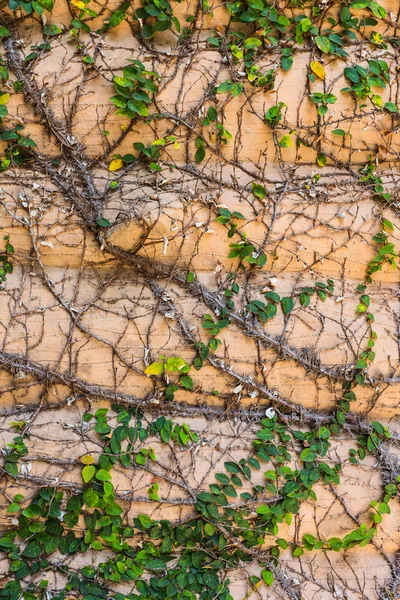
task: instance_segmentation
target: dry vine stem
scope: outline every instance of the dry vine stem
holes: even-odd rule
[[[234,3],[94,0],[0,0],[0,179],[0,428],[3,452],[0,467],[0,599],[198,599],[393,600],[400,597],[399,491],[400,476],[398,403],[400,341],[398,248],[399,226],[399,168],[398,0],[246,1]]]

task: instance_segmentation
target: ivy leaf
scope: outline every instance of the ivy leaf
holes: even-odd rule
[[[265,298],[267,298],[267,299],[277,303],[278,302],[280,301],[280,295],[275,292],[272,291],[264,293]]]
[[[164,370],[164,366],[162,362],[155,362],[151,364],[144,371],[146,375],[158,375],[162,374]]]
[[[18,474],[18,467],[16,463],[7,462],[4,467],[5,471],[11,475],[16,477]]]
[[[315,38],[315,42],[318,48],[324,53],[329,53],[330,51],[331,46],[330,41],[327,37],[323,36],[316,36]]]
[[[101,481],[106,482],[106,481],[110,481],[112,478],[111,474],[107,470],[103,469],[100,469],[96,474],[96,478]]]
[[[324,80],[325,78],[325,70],[323,66],[320,62],[316,61],[313,61],[310,63],[310,67],[314,74],[315,73],[320,79]]]
[[[187,374],[185,374],[180,377],[179,381],[183,388],[190,390],[193,390],[193,381],[191,377]]]
[[[100,226],[101,227],[107,227],[111,225],[111,224],[109,220],[103,217],[100,218],[96,220],[96,224]]]
[[[384,108],[390,112],[394,113],[398,113],[399,111],[397,105],[392,102],[386,102],[384,106]]]
[[[264,186],[261,185],[256,183],[253,183],[252,186],[252,194],[261,199],[264,199],[266,195],[266,191],[264,187]]]
[[[282,309],[285,315],[287,315],[293,310],[294,306],[294,302],[292,298],[288,297],[285,297],[281,299],[281,301]]]
[[[277,312],[277,308],[275,303],[269,302],[265,310],[265,312],[267,320],[269,320],[273,318],[276,314]]]
[[[204,147],[200,147],[202,148],[198,148],[195,154],[195,159],[196,163],[199,163],[203,161],[205,157],[205,152]]]
[[[346,67],[343,72],[344,72],[345,77],[354,83],[359,83],[360,81],[360,76],[356,69],[352,67]]]
[[[305,448],[301,453],[299,459],[305,462],[310,462],[314,461],[316,457],[316,453],[311,450],[311,448]]]
[[[245,49],[252,49],[258,47],[262,45],[262,41],[256,38],[249,38],[245,40],[243,45]]]
[[[288,56],[288,57],[283,56],[281,59],[281,66],[284,71],[287,72],[290,70],[293,64],[293,58],[292,56]]]
[[[44,8],[49,11],[52,11],[54,5],[53,0],[36,0],[37,3]]]
[[[207,114],[208,119],[211,121],[217,121],[218,116],[217,113],[217,112],[214,106],[210,106],[208,109]]]
[[[310,299],[311,301],[309,294],[305,292],[301,292],[300,295],[300,302],[303,307],[306,307],[310,305]]]
[[[124,164],[122,158],[117,158],[112,160],[109,166],[109,170],[110,172],[114,172],[122,168]]]
[[[180,357],[171,357],[165,361],[164,368],[167,371],[176,372],[182,370],[182,368],[186,366],[186,362]]]
[[[346,134],[344,130],[342,129],[336,129],[332,131],[332,134],[337,136],[344,137]]]
[[[293,143],[291,137],[288,135],[284,135],[279,141],[279,146],[282,148],[288,148],[292,147]]]
[[[82,471],[82,478],[85,483],[87,483],[92,479],[94,475],[96,470],[94,466],[92,465],[86,465]]]
[[[215,533],[216,529],[216,527],[210,523],[206,523],[204,527],[204,530],[207,535],[211,536]]]
[[[273,584],[274,578],[274,577],[271,571],[267,570],[263,570],[261,574],[264,581],[268,586],[271,586]]]
[[[36,558],[40,555],[42,550],[38,542],[34,541],[30,541],[32,542],[29,542],[24,550],[21,554],[21,556],[29,558]]]

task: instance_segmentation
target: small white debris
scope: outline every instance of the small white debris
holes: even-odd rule
[[[276,415],[276,411],[271,407],[269,407],[266,411],[265,413],[267,418],[272,419]]]
[[[203,226],[204,224],[204,222],[196,222],[195,224],[196,228],[199,228]]]
[[[163,255],[166,255],[169,242],[168,238],[165,236],[164,235],[163,250]]]
[[[53,249],[54,246],[53,246],[52,242],[47,241],[43,240],[39,243],[43,246],[49,247],[49,248]]]
[[[14,376],[14,380],[23,380],[27,378],[27,377],[26,373],[22,371],[18,371]]]
[[[278,279],[274,277],[273,277],[269,279],[269,282],[272,287],[275,287],[278,283]]]
[[[241,385],[240,383],[239,385],[235,387],[232,391],[232,392],[236,394],[241,392],[243,387],[242,383]]]
[[[28,462],[24,462],[21,464],[20,471],[20,472],[22,476],[26,476],[29,475],[30,472],[32,467],[32,463]]]
[[[341,302],[345,299],[344,298],[343,296],[340,296],[336,298],[335,301],[336,302]]]

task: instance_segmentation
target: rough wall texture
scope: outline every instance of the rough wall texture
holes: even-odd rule
[[[354,288],[365,280],[367,263],[377,254],[372,236],[381,230],[382,215],[393,223],[392,241],[397,245],[400,225],[398,162],[400,141],[397,115],[355,102],[353,96],[339,91],[349,83],[344,77],[342,59],[325,57],[325,80],[309,81],[309,62],[318,59],[315,46],[298,50],[290,72],[278,70],[273,91],[245,84],[241,95],[213,94],[212,88],[231,77],[240,80],[240,66],[223,59],[223,52],[206,41],[211,36],[224,35],[229,18],[225,5],[216,4],[211,15],[184,1],[173,10],[183,24],[187,15],[196,14],[196,28],[186,43],[179,43],[170,30],[145,43],[138,38],[138,25],[128,19],[105,34],[82,34],[81,48],[67,31],[50,39],[51,50],[38,49],[35,60],[24,62],[32,47],[44,42],[41,18],[16,16],[5,10],[2,18],[16,33],[4,42],[3,54],[11,70],[10,77],[25,84],[8,102],[9,123],[22,123],[37,145],[26,165],[12,165],[1,174],[0,227],[14,245],[13,270],[0,292],[0,429],[3,445],[15,436],[10,422],[25,421],[29,451],[17,478],[3,476],[0,492],[1,508],[21,489],[28,500],[39,486],[56,483],[68,490],[81,483],[79,457],[100,452],[93,426],[82,427],[83,413],[116,402],[143,408],[145,422],[160,414],[174,415],[174,421],[187,423],[199,434],[199,443],[177,450],[152,439],[157,461],[151,469],[115,469],[114,484],[126,498],[127,520],[142,513],[179,520],[193,513],[193,495],[207,488],[225,461],[238,459],[249,451],[260,416],[271,403],[298,426],[313,426],[329,418],[369,338],[370,324],[355,311],[360,299]],[[357,465],[347,460],[355,438],[372,419],[389,425],[394,437],[380,452],[395,455],[399,431],[399,272],[386,264],[369,287],[377,334],[376,357],[369,367],[365,385],[358,387],[351,425],[335,436],[326,459],[330,465],[342,459],[343,469],[339,486],[316,485],[317,501],[305,501],[291,526],[282,526],[278,535],[297,541],[307,532],[322,538],[341,537],[371,517],[370,501],[381,499],[382,462],[373,454]],[[396,598],[396,557],[400,545],[399,508],[394,500],[371,545],[342,552],[309,552],[298,559],[283,551],[280,564],[294,594],[307,600]],[[210,339],[201,324],[203,315],[221,310],[228,274],[237,272],[240,288],[231,325],[219,334],[222,344],[193,378],[194,390],[177,389],[173,401],[164,400],[166,378],[145,376],[144,369],[161,355],[194,359],[196,343]],[[161,75],[160,91],[149,112],[163,115],[147,122],[119,117],[109,99],[114,93],[112,81],[133,57]],[[237,259],[228,258],[230,242],[225,225],[215,221],[221,206],[244,214],[238,229],[268,258],[265,267],[239,271]],[[371,27],[365,27],[356,43],[348,43],[348,65],[383,56],[390,68],[391,82],[381,93],[385,103],[398,101],[397,45],[382,49],[368,43]],[[133,153],[134,142],[150,143],[173,134],[181,146],[168,145],[163,151],[160,171],[151,171],[145,157],[113,173],[108,168],[113,155]],[[281,312],[264,326],[242,310],[251,299],[264,300],[260,290],[296,297],[295,308],[287,317]],[[252,566],[231,573],[231,591],[235,599],[251,596],[274,599],[288,597],[281,586],[251,591],[247,576]],[[360,179],[359,171],[372,154],[393,203],[387,208]],[[335,291],[324,301],[314,294],[308,307],[300,307],[299,289],[332,278]],[[384,2],[388,15],[374,29],[389,39],[397,36],[398,0]],[[216,133],[214,123],[206,127],[201,123],[210,105],[215,106],[225,129],[233,135],[225,146]],[[49,22],[68,29],[74,7],[62,0],[57,0]],[[316,92],[333,93],[338,99],[321,120],[308,96]],[[277,133],[265,124],[264,113],[279,101],[288,105]],[[280,64],[277,49],[262,48],[257,63],[264,71]],[[95,3],[100,17],[90,23],[94,32],[119,2]],[[281,149],[277,139],[291,131],[304,144]],[[194,161],[196,137],[204,139],[207,157],[200,164]],[[158,481],[160,502],[148,501],[147,489]],[[14,517],[2,510],[1,526],[8,529]],[[263,199],[252,194],[252,182],[266,189]],[[317,153],[329,157],[323,170],[316,165]],[[331,134],[338,127],[346,131],[346,138]],[[100,218],[108,219],[109,227],[95,225]],[[196,273],[194,283],[187,282],[188,271]],[[93,65],[81,61],[87,55],[95,58]],[[273,544],[273,536],[266,536],[266,548]],[[325,1],[323,11],[336,11]]]

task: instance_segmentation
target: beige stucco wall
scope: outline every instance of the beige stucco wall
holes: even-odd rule
[[[96,53],[96,66],[86,67],[67,33],[50,41],[53,49],[31,65],[32,79],[42,93],[40,110],[23,102],[22,94],[13,94],[8,105],[11,121],[23,121],[44,161],[25,169],[13,168],[1,174],[0,227],[15,247],[14,270],[0,294],[0,438],[6,442],[13,437],[9,421],[31,420],[27,474],[19,483],[0,483],[0,506],[21,486],[29,497],[41,481],[80,482],[80,468],[74,461],[87,452],[96,452],[95,433],[89,429],[82,440],[79,428],[84,410],[116,400],[141,401],[149,411],[173,410],[178,401],[187,403],[175,419],[188,422],[199,434],[202,444],[172,457],[163,444],[157,449],[159,475],[116,472],[119,491],[133,494],[127,517],[143,512],[177,519],[191,509],[176,502],[187,499],[181,488],[162,478],[176,476],[178,458],[181,469],[178,479],[196,490],[205,488],[227,457],[240,457],[249,446],[256,426],[228,413],[242,405],[248,412],[270,404],[266,388],[306,410],[331,411],[341,394],[340,367],[354,363],[369,334],[364,317],[356,315],[356,285],[364,280],[366,264],[376,253],[371,238],[378,230],[381,213],[394,223],[393,241],[398,245],[400,221],[397,172],[400,137],[397,118],[366,110],[362,117],[349,94],[344,94],[343,61],[326,59],[326,80],[308,82],[309,52],[298,53],[290,73],[278,72],[274,92],[249,87],[238,98],[217,95],[217,104],[234,139],[221,149],[207,131],[202,132],[210,146],[206,160],[193,171],[194,135],[187,135],[191,128],[200,132],[206,87],[230,77],[219,53],[205,42],[216,26],[222,30],[228,18],[222,5],[202,21],[196,42],[187,47],[177,46],[170,32],[158,39],[159,55],[141,47],[126,21],[104,39],[94,37],[85,39],[87,53]],[[201,284],[218,295],[227,274],[238,265],[228,257],[229,243],[224,226],[215,222],[217,205],[225,205],[246,215],[244,230],[252,241],[266,246],[268,265],[252,274],[237,304],[238,309],[268,287],[283,295],[328,277],[335,281],[335,294],[324,303],[313,298],[307,310],[297,307],[286,321],[279,316],[250,336],[235,322],[220,335],[223,344],[216,354],[221,361],[194,373],[194,392],[178,391],[173,407],[163,407],[162,390],[143,374],[144,367],[161,354],[182,356],[188,361],[195,356],[189,339],[183,337],[178,323],[187,322],[193,338],[206,340],[200,318],[209,311],[202,298],[172,277],[156,277],[161,293],[148,283],[155,274],[146,266],[139,270],[132,256],[146,257],[168,267],[195,271]],[[374,545],[340,554],[307,553],[300,561],[284,553],[282,564],[293,585],[301,585],[305,600],[341,598],[374,600],[390,573],[388,563],[394,560],[400,544],[398,505],[392,502],[392,515],[385,515]],[[387,267],[375,276],[370,291],[377,335],[376,359],[369,369],[368,385],[358,389],[354,411],[361,417],[385,422],[399,435],[399,271]],[[318,487],[316,503],[306,502],[287,536],[318,532],[322,537],[343,536],[361,522],[369,522],[369,501],[380,498],[381,476],[374,457],[367,458],[361,467],[348,464],[348,450],[355,444],[343,434],[333,443],[328,459],[343,458],[342,483],[333,490]],[[113,93],[111,78],[134,56],[163,75],[156,111],[172,115],[170,120],[134,124],[127,134],[120,127],[130,123],[117,116],[109,100]],[[114,175],[107,170],[111,155],[131,152],[134,141],[151,142],[167,133],[177,135],[182,148],[169,151],[178,168],[154,174],[141,165]],[[104,215],[113,224],[101,240],[87,228],[79,211],[86,201],[76,171],[78,163],[91,174]],[[262,114],[279,100],[288,104],[286,120],[311,146],[277,150]],[[379,149],[381,160],[378,166],[395,199],[391,208],[383,208],[357,181],[357,170]],[[324,89],[339,97],[317,139],[311,126],[317,113],[307,94]],[[73,161],[42,119],[48,110],[68,133],[73,155],[76,140],[83,147]],[[39,25],[27,19],[18,24],[22,54],[41,38]],[[397,52],[391,45],[384,57],[391,67],[392,81],[383,95],[386,100],[398,101]],[[68,192],[62,195],[44,166],[49,157],[62,159],[59,174]],[[71,19],[67,2],[57,0],[52,22],[66,27]],[[141,501],[152,481],[159,481],[163,505]],[[399,6],[398,0],[384,2],[389,15],[383,30],[389,38]],[[243,599],[247,590],[243,571],[232,576],[234,597]],[[374,52],[371,46],[354,45],[350,62],[360,62]],[[268,193],[263,201],[252,196],[251,182],[262,182]],[[328,165],[322,171],[315,165],[316,149],[329,155]],[[329,133],[339,125],[351,133],[344,143]],[[175,8],[182,21],[194,10],[185,1]],[[262,598],[282,598],[280,589],[259,589]],[[214,406],[224,418],[206,419],[204,406]],[[121,181],[117,190],[105,192],[108,183],[117,177]],[[130,254],[147,228],[149,232],[136,255]],[[278,60],[273,53],[265,56],[265,68]],[[5,528],[12,518],[3,513],[0,523]],[[315,186],[310,178],[317,171],[322,177]],[[291,351],[284,357],[278,348],[282,344]],[[117,253],[106,252],[106,244],[112,244]],[[119,4],[107,1],[107,10]]]

